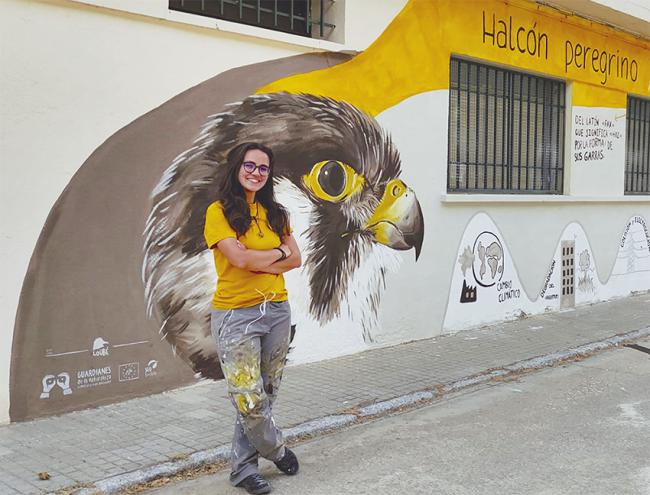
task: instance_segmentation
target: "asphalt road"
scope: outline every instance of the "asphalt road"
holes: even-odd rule
[[[384,418],[301,444],[294,449],[301,462],[301,471],[295,478],[282,475],[267,461],[262,462],[262,473],[272,482],[275,494],[401,494],[590,495],[650,495],[650,354],[628,348],[618,348],[580,362],[542,371],[514,381],[483,387],[417,410]],[[185,481],[146,493],[159,495],[245,494],[245,490],[229,487],[227,469],[217,474]],[[650,348],[650,340],[638,344]]]

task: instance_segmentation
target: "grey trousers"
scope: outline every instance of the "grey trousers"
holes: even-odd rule
[[[237,411],[237,415],[231,453],[231,482],[234,486],[250,475],[258,472],[258,455],[273,461],[281,459],[284,454],[284,443],[281,431],[276,427],[272,414],[272,405],[277,395],[289,346],[291,317],[289,302],[270,302],[247,308],[227,310],[213,310],[211,314],[211,331],[217,343],[218,352],[231,400]]]

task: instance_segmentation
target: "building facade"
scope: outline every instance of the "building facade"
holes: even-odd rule
[[[0,405],[7,420],[18,421],[121,400],[192,383],[199,377],[219,377],[207,317],[216,279],[202,235],[203,214],[218,189],[218,164],[232,144],[251,139],[269,144],[277,155],[276,192],[288,208],[305,263],[301,270],[286,275],[297,330],[290,360],[299,364],[548,311],[557,311],[650,290],[650,11],[631,2],[589,2],[577,13],[569,2],[541,3],[522,0],[287,2],[278,10],[235,1],[196,2],[184,1],[121,2],[117,0],[26,2],[4,0],[3,7],[3,130],[3,248],[7,276],[4,280]]]

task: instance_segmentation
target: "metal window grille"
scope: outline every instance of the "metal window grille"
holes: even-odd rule
[[[179,11],[261,27],[308,37],[317,36],[325,39],[328,30],[335,28],[334,24],[325,22],[327,11],[325,4],[332,0],[188,0],[169,0],[169,9]],[[319,18],[314,20],[315,15]],[[314,29],[315,25],[319,29]]]
[[[650,194],[650,100],[628,96],[626,124],[626,154],[625,177],[625,194]]]
[[[565,113],[565,83],[558,81],[451,57],[447,192],[551,194],[562,194],[564,177],[563,172]]]

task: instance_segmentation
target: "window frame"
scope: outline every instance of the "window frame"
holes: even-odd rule
[[[626,112],[626,130],[624,184],[624,196],[650,195],[650,99],[628,94]]]
[[[447,193],[451,195],[460,194],[563,195],[567,172],[565,151],[566,143],[567,85],[565,80],[527,72],[493,63],[452,55],[450,59],[447,172]],[[501,129],[497,125],[497,112],[501,103]],[[542,182],[548,182],[547,187],[537,187],[537,174]],[[531,107],[535,107],[533,117],[535,121],[531,134]],[[471,113],[475,113],[474,126],[470,126]],[[534,102],[531,93],[531,81],[535,87]],[[490,169],[492,171],[491,186],[487,187]],[[497,187],[498,167],[502,187]],[[536,165],[538,154],[542,157],[542,165]],[[524,81],[528,84],[525,99],[523,87]],[[518,79],[518,96],[515,91],[515,79]],[[463,66],[466,71],[465,81],[461,73]],[[465,116],[462,112],[462,99],[465,103]],[[542,135],[538,138],[540,119]],[[465,153],[464,159],[460,158],[461,150]],[[461,126],[466,126],[466,130],[461,133]],[[528,175],[532,171],[532,183]],[[462,115],[466,122],[460,123]],[[484,161],[478,160],[481,153]],[[490,132],[490,119],[493,125]],[[497,160],[497,147],[500,155]],[[487,160],[491,153],[492,161]],[[474,105],[470,103],[473,95]],[[475,134],[470,137],[470,130]]]
[[[327,39],[327,35],[337,26],[326,21],[326,13],[325,2],[333,0],[282,0],[291,4],[288,12],[278,9],[278,0],[272,9],[262,6],[260,0],[212,0],[214,6],[218,3],[219,13],[207,10],[205,0],[200,1],[200,6],[192,7],[197,0],[167,0],[169,11],[189,14],[241,24],[254,27],[298,36],[310,39]],[[306,3],[306,14],[294,14],[294,2]],[[224,6],[239,8],[239,16],[225,15]],[[290,24],[289,28],[281,27],[277,21],[288,17]],[[257,21],[245,19],[244,14],[254,13],[257,17]],[[305,30],[294,29],[294,22],[304,23]],[[262,19],[263,15],[273,15],[273,22]],[[313,19],[315,13],[318,13],[318,20]]]

